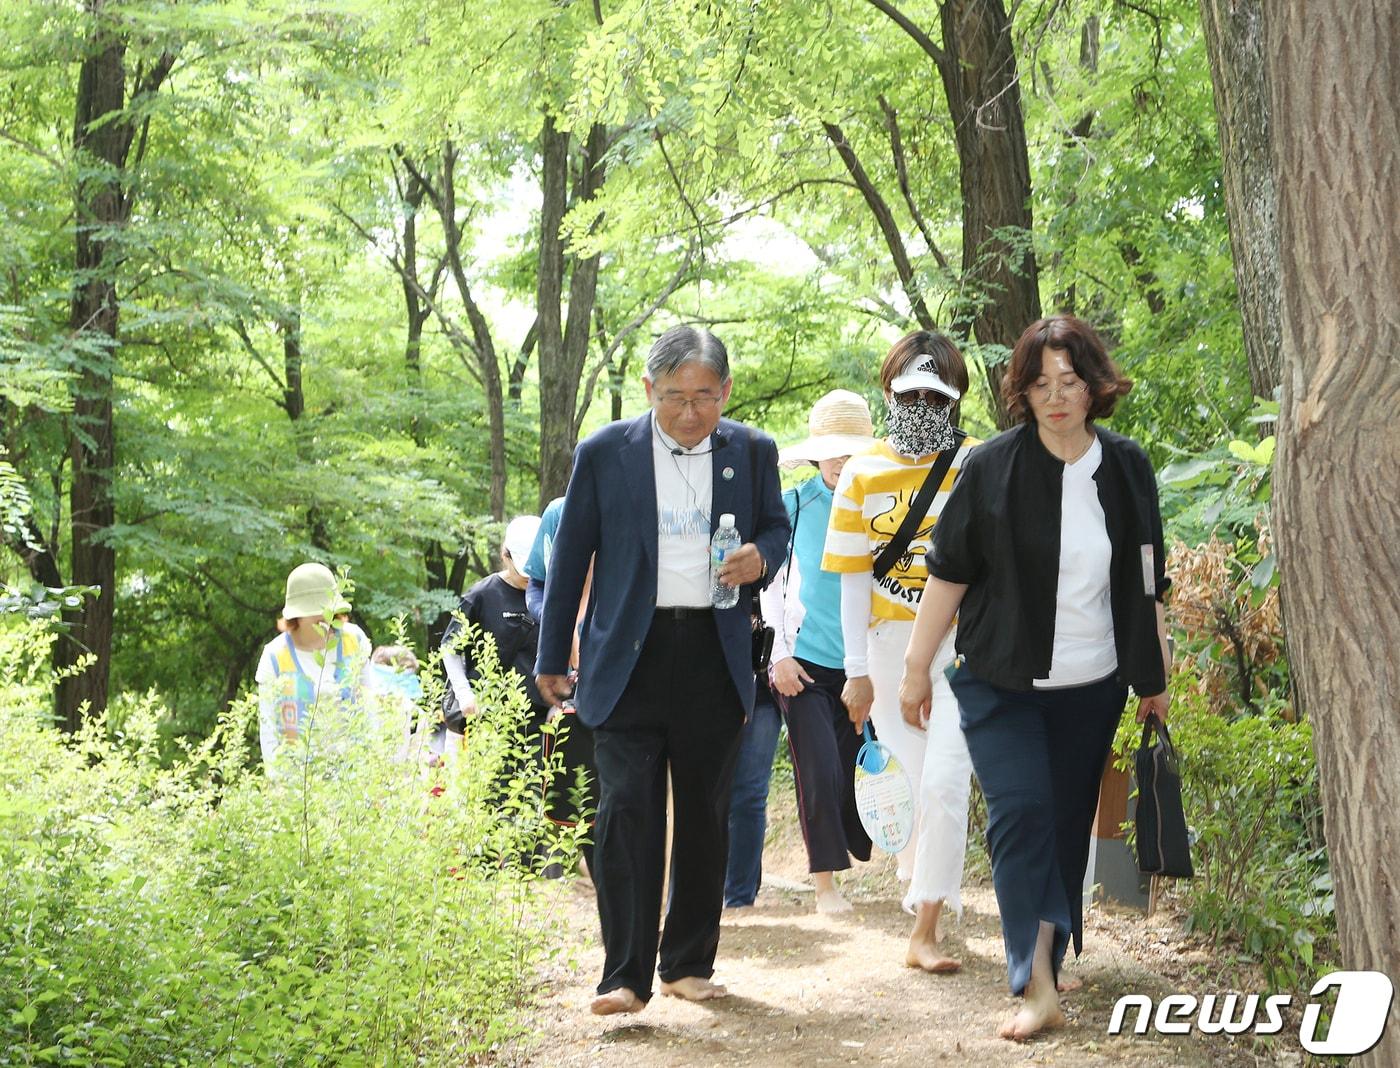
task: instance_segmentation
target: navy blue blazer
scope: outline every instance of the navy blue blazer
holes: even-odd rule
[[[561,675],[566,671],[578,605],[591,557],[594,561],[593,584],[581,635],[579,684],[575,699],[581,721],[594,728],[608,719],[631,676],[653,618],[657,597],[658,532],[651,411],[634,419],[611,423],[579,443],[547,574],[535,673]],[[773,575],[785,560],[790,528],[780,491],[776,446],[771,436],[736,422],[722,419],[713,436],[712,534],[722,513],[733,513],[743,542],[754,542]],[[748,714],[752,711],[755,689],[751,649],[751,611],[758,584],[742,587],[736,607],[714,611],[727,668]]]

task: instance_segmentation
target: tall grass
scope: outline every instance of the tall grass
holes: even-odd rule
[[[487,671],[465,758],[454,769],[425,772],[420,762],[395,760],[392,724],[382,737],[302,775],[270,779],[250,766],[246,740],[255,711],[249,698],[221,717],[216,732],[167,769],[159,766],[157,734],[164,711],[155,695],[125,699],[72,740],[48,726],[47,636],[34,626],[7,626],[0,633],[0,1063],[150,1065],[463,1064],[483,1059],[520,1029],[531,977],[549,945],[549,895],[537,878],[547,850],[571,856],[571,848],[541,816],[538,783],[521,774],[502,783],[500,768],[518,765],[525,699],[484,653]]]

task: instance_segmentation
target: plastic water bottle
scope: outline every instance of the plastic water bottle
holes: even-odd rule
[[[739,587],[727,585],[720,581],[718,575],[721,567],[728,554],[742,545],[741,537],[735,526],[735,518],[733,514],[726,513],[721,515],[718,528],[712,538],[710,556],[711,597],[713,606],[720,609],[732,608],[738,603]]]

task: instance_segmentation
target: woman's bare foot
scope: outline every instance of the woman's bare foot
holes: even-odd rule
[[[905,962],[908,967],[919,968],[932,974],[946,974],[958,971],[961,967],[960,962],[938,951],[938,924],[943,904],[942,900],[935,902],[921,902],[917,907],[915,924],[911,936]]]
[[[728,992],[725,987],[699,977],[683,977],[671,982],[661,982],[659,991],[665,996],[675,997],[694,1002],[700,1002],[728,996]]]
[[[1062,994],[1069,993],[1079,990],[1083,985],[1083,979],[1075,977],[1066,977],[1062,975],[1059,979],[1057,985],[1058,992]]]
[[[849,912],[853,910],[852,904],[834,886],[826,890],[818,889],[816,894],[815,905],[817,913],[833,914]]]
[[[853,907],[844,897],[836,886],[833,871],[812,872],[815,894],[815,906],[817,912],[831,914],[851,911]]]
[[[596,1015],[607,1015],[640,1012],[646,1004],[629,988],[618,988],[596,996],[591,1002],[590,1011]]]
[[[916,944],[911,941],[906,957],[906,966],[920,969],[933,974],[948,974],[958,972],[961,966],[960,961],[943,955],[932,945],[920,943]]]
[[[1024,1041],[1039,1033],[1063,1027],[1066,1021],[1059,1004],[1059,994],[1053,970],[1052,955],[1054,928],[1048,921],[1040,921],[1030,977],[1024,992],[1022,1009],[999,1028],[1000,1037],[1015,1041]]]
[[[1002,1025],[999,1031],[1000,1037],[1014,1041],[1023,1041],[1043,1032],[1058,1029],[1065,1025],[1065,1018],[1060,1008],[1057,995],[1052,990],[1049,997],[1034,999],[1028,994],[1020,1011]]]

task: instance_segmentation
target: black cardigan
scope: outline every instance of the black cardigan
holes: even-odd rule
[[[956,647],[973,674],[1005,689],[1032,690],[1033,680],[1050,675],[1059,566],[1064,463],[1045,449],[1032,422],[1008,431],[971,451],[936,526],[927,559],[930,575],[968,587],[959,611]],[[1104,456],[1094,476],[1111,546],[1110,596],[1118,661],[1117,679],[1141,696],[1158,694],[1167,688],[1154,608],[1171,583],[1165,575],[1163,537],[1155,475],[1145,452],[1129,438],[1095,426]]]

